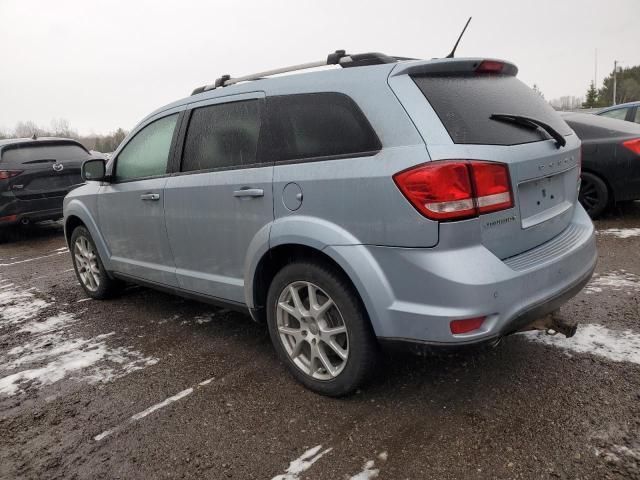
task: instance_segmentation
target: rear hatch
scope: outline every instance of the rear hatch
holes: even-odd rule
[[[20,173],[10,178],[8,188],[16,197],[22,200],[32,200],[59,197],[63,197],[75,186],[82,183],[81,174],[81,163],[89,157],[89,153],[80,145],[72,141],[59,141],[37,140],[33,142],[24,142],[5,146],[0,160],[2,167]]]
[[[424,139],[432,161],[449,160],[500,162],[507,165],[513,202],[502,210],[474,216],[483,244],[500,258],[511,257],[542,244],[562,232],[570,222],[577,201],[579,180],[580,142],[570,128],[542,97],[516,78],[517,68],[512,64],[500,61],[476,59],[445,59],[436,61],[400,63],[392,72],[388,82],[405,107]]]

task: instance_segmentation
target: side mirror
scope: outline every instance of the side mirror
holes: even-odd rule
[[[88,181],[103,181],[107,179],[106,172],[106,164],[105,160],[101,159],[91,159],[84,162],[82,166],[81,173],[83,180]]]

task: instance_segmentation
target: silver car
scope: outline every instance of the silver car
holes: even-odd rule
[[[516,78],[517,68],[509,62],[487,59],[412,60],[375,53],[352,55],[339,51],[324,61],[237,78],[226,77],[150,114],[125,139],[109,161],[91,160],[82,166],[86,183],[65,198],[65,230],[79,282],[90,298],[103,299],[115,293],[125,280],[249,312],[254,320],[266,323],[279,356],[297,380],[319,393],[336,396],[354,391],[374,370],[380,344],[447,346],[491,342],[530,326],[550,326],[540,320],[578,292],[591,277],[597,258],[593,225],[577,201],[580,173],[580,141],[564,121],[536,94]],[[273,75],[322,65],[329,66],[291,75]]]

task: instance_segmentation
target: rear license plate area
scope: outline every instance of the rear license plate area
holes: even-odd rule
[[[518,192],[522,227],[527,228],[546,221],[558,215],[571,208],[577,186],[574,178],[577,174],[575,168],[557,174],[524,182],[518,185]]]

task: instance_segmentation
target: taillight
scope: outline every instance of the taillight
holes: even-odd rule
[[[427,163],[395,174],[393,178],[397,186],[414,207],[425,217],[435,220],[458,220],[513,207],[513,198],[507,165],[501,163],[470,160],[446,160]]]
[[[498,74],[502,73],[505,66],[506,65],[502,62],[491,60],[484,60],[476,67],[475,72],[477,73]]]
[[[582,167],[583,152],[583,148],[581,144],[578,154],[578,160],[577,164],[578,166],[578,177],[580,178]]]
[[[454,320],[450,322],[450,329],[453,334],[459,334],[468,333],[475,330],[479,329],[482,325],[486,317],[477,317],[475,318],[466,319],[458,320]]]
[[[17,215],[8,215],[10,216],[6,216],[0,217],[0,222],[13,222],[17,220]]]
[[[0,180],[2,180],[14,177],[22,173],[22,171],[12,170],[0,170]]]
[[[628,149],[634,153],[638,155],[640,155],[640,138],[636,139],[634,139],[625,141],[623,142],[623,146]]]

